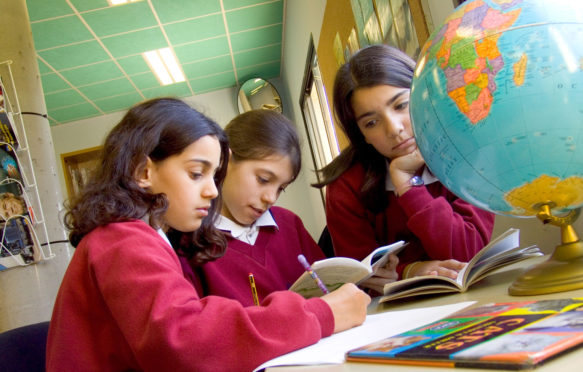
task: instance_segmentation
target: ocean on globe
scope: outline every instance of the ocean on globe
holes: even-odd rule
[[[537,215],[541,203],[552,202],[554,211],[565,212],[583,206],[583,0],[473,0],[460,5],[431,36],[421,51],[412,84],[410,103],[412,125],[418,146],[429,168],[446,187],[462,199],[481,208],[500,214],[525,217]]]

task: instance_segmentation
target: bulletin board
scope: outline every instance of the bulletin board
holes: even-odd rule
[[[317,52],[323,83],[325,87],[327,99],[332,109],[332,99],[334,79],[337,69],[355,52],[362,47],[373,44],[384,43],[395,46],[406,52],[415,59],[421,46],[425,43],[429,35],[420,0],[336,0],[327,2],[318,44]],[[339,126],[334,122],[338,142],[341,149],[345,148],[349,142]]]

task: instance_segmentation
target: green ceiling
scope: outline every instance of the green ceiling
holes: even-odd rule
[[[268,79],[280,76],[281,64],[284,0],[147,0],[111,7],[106,0],[27,0],[28,9],[50,123],[55,125],[126,109],[142,100],[160,96],[187,97],[242,84],[248,78],[259,76]],[[140,53],[169,46],[172,47],[186,76],[187,82],[161,86]]]

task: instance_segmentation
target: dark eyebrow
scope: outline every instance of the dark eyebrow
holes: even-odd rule
[[[211,167],[212,165],[213,164],[209,161],[205,159],[195,158],[191,159],[189,159],[188,158],[187,163],[195,162],[193,163],[202,163],[203,166],[207,167]]]
[[[395,95],[387,102],[387,106],[389,106],[393,104],[396,100],[402,96],[402,95],[407,93],[407,89],[405,89]],[[356,120],[357,122],[364,117],[368,116],[373,114],[375,112],[366,112],[361,115],[355,118],[355,122]]]

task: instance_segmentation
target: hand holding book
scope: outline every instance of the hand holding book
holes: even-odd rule
[[[383,266],[377,268],[373,275],[367,279],[359,283],[363,287],[371,289],[378,293],[383,293],[384,286],[389,283],[394,282],[398,280],[398,274],[396,270],[397,265],[399,261],[398,257],[394,253],[389,254],[387,263]]]
[[[319,277],[323,282],[329,291],[333,291],[345,283],[350,283],[361,284],[369,278],[376,274],[380,268],[386,267],[389,262],[391,255],[394,257],[402,249],[407,245],[404,241],[399,241],[390,245],[377,248],[371,254],[361,261],[346,257],[334,257],[318,261],[311,264],[311,268]],[[300,294],[306,298],[322,296],[322,292],[308,272],[304,272],[289,289]],[[383,284],[387,282],[386,279]]]
[[[529,258],[543,255],[538,246],[520,247],[519,242],[519,230],[512,228],[495,238],[461,269],[455,279],[444,276],[429,275],[410,277],[385,285],[380,303],[400,298],[426,294],[456,292],[464,292],[473,284],[502,267]]]
[[[468,263],[458,261],[454,259],[450,259],[448,260],[418,261],[408,265],[403,272],[403,278],[411,278],[417,276],[444,276],[455,280],[458,276],[460,272]]]

